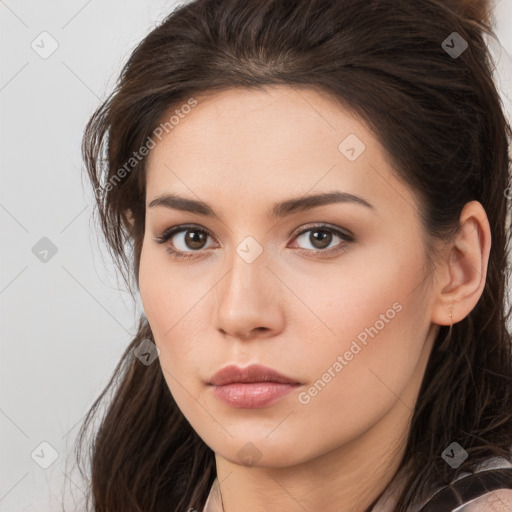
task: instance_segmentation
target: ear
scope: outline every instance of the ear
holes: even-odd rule
[[[134,218],[131,209],[128,209],[123,212],[123,220],[125,225],[129,232],[131,232],[133,228],[134,224]]]
[[[438,292],[433,305],[432,314],[432,322],[441,325],[449,325],[461,321],[473,310],[482,294],[485,285],[491,244],[491,234],[490,227],[486,213],[480,202],[472,201],[466,204],[460,214],[460,227],[449,249],[449,254],[444,265],[440,268],[437,283]]]

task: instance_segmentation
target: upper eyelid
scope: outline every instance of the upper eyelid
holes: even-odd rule
[[[290,235],[296,234],[300,234],[301,232],[308,231],[314,229],[320,229],[331,230],[336,232],[340,232],[348,237],[353,235],[348,229],[341,227],[325,222],[314,222],[309,225],[304,225],[294,230]]]

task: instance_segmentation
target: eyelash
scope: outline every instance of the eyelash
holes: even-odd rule
[[[310,253],[325,255],[331,255],[346,251],[347,249],[346,245],[355,241],[354,237],[339,229],[325,224],[314,224],[294,234],[294,240],[303,234],[313,230],[324,231],[335,235],[341,238],[344,242],[336,249],[322,250],[317,250],[299,249],[299,251]],[[159,244],[163,244],[169,241],[174,235],[183,231],[191,230],[203,233],[208,236],[211,236],[207,230],[196,225],[179,225],[165,230],[161,235],[154,238],[155,242]],[[189,259],[194,257],[194,253],[198,253],[199,251],[184,252],[173,249],[169,243],[167,250],[172,257],[179,259]]]

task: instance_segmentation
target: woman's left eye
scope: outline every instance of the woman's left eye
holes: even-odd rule
[[[313,249],[301,248],[306,252],[318,254],[331,254],[346,250],[346,244],[354,241],[354,237],[350,233],[335,227],[323,224],[310,226],[294,234],[294,240],[299,240],[302,236],[305,241],[313,246]],[[171,256],[178,258],[191,258],[195,252],[205,248],[205,242],[209,234],[205,229],[193,225],[189,226],[180,225],[167,229],[162,235],[155,237],[155,241],[159,244],[163,244],[169,241],[173,238],[177,238],[177,243],[173,241],[169,244],[167,249]],[[343,241],[335,244],[335,248],[329,248],[335,236]],[[176,244],[183,246],[176,249]],[[310,232],[308,237],[303,236]],[[188,252],[187,249],[193,249]]]
[[[313,247],[313,251],[317,253],[324,253],[331,254],[346,250],[346,245],[349,243],[354,241],[354,236],[338,228],[320,224],[322,225],[311,226],[300,231],[295,238],[298,239],[309,233],[309,236],[305,237],[306,242],[310,243]],[[335,245],[334,249],[325,250],[331,243],[336,236],[343,241]]]

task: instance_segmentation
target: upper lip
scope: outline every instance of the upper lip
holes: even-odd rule
[[[210,380],[207,384],[216,385],[224,385],[232,383],[276,382],[277,383],[300,384],[299,382],[283,375],[274,369],[258,364],[254,364],[244,368],[241,368],[235,365],[228,365],[217,372]]]

